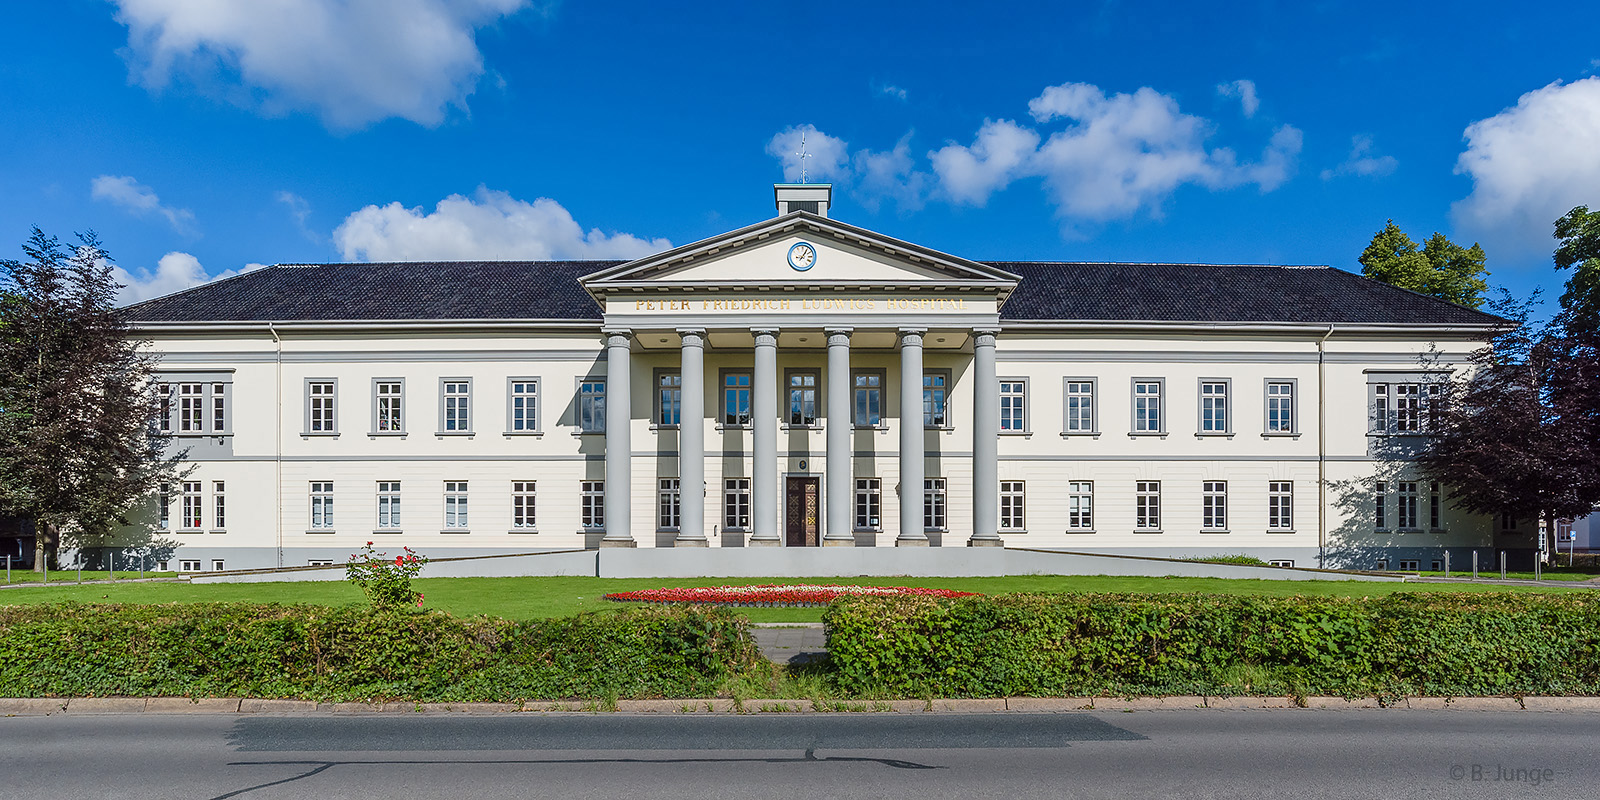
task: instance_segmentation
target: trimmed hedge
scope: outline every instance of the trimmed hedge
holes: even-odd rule
[[[445,613],[355,607],[255,604],[84,605],[68,604],[0,607],[0,696],[234,696],[328,700],[515,701],[528,699],[709,696],[731,677],[763,664],[745,619],[714,607],[652,607],[521,622],[487,617],[457,618]]]
[[[848,598],[836,602],[824,613],[832,667],[841,690],[858,695],[935,697],[1056,696],[1172,694],[1238,695],[1446,696],[1600,694],[1600,595],[1398,593],[1375,599],[1197,595],[1017,594],[956,600]]]

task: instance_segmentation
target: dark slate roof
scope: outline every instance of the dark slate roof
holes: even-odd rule
[[[600,320],[600,309],[577,282],[581,276],[623,263],[618,261],[411,262],[274,266],[129,306],[123,312],[131,322],[201,322],[360,320]],[[1002,318],[1012,320],[1165,321],[1473,325],[1497,323],[1500,318],[1325,267],[1055,262],[985,262],[1022,278],[1003,309]]]

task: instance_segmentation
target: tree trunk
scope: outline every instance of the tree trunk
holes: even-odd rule
[[[34,571],[45,575],[48,563],[48,556],[53,538],[54,529],[52,524],[41,520],[36,523],[35,530],[35,548]]]

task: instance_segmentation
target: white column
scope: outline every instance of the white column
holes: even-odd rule
[[[782,538],[779,528],[779,492],[777,466],[777,329],[752,329],[755,345],[753,362],[751,423],[752,427],[752,468],[751,472],[752,510],[752,533],[747,543],[751,546],[782,546]]]
[[[853,425],[851,401],[850,350],[851,328],[830,328],[825,331],[827,339],[827,382],[826,479],[826,528],[822,544],[826,546],[855,546],[852,521],[853,483],[851,446]]]
[[[900,381],[900,527],[895,546],[928,546],[929,542],[924,531],[924,445],[925,435],[923,409],[923,329],[904,328],[899,330],[901,362]]]
[[[998,514],[998,472],[997,468],[998,414],[998,386],[996,370],[996,331],[992,329],[978,329],[974,331],[973,394],[973,532],[969,546],[1003,547],[1004,543],[997,532]]]
[[[680,329],[681,347],[680,377],[682,394],[679,435],[680,521],[679,533],[674,542],[674,547],[705,547],[709,546],[704,523],[704,514],[706,506],[704,436],[704,359],[705,331],[697,329]]]
[[[626,329],[607,329],[605,333],[607,340],[605,435],[605,492],[604,496],[605,532],[600,547],[635,547],[636,543],[632,537],[630,507],[632,497],[631,470],[631,331]]]

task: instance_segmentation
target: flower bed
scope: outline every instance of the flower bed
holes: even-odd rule
[[[632,601],[662,603],[694,603],[746,607],[807,607],[826,606],[837,597],[848,596],[892,597],[899,596],[953,598],[974,596],[978,593],[915,587],[893,587],[842,585],[759,585],[755,586],[690,587],[653,589],[607,594],[604,598],[615,601]]]

